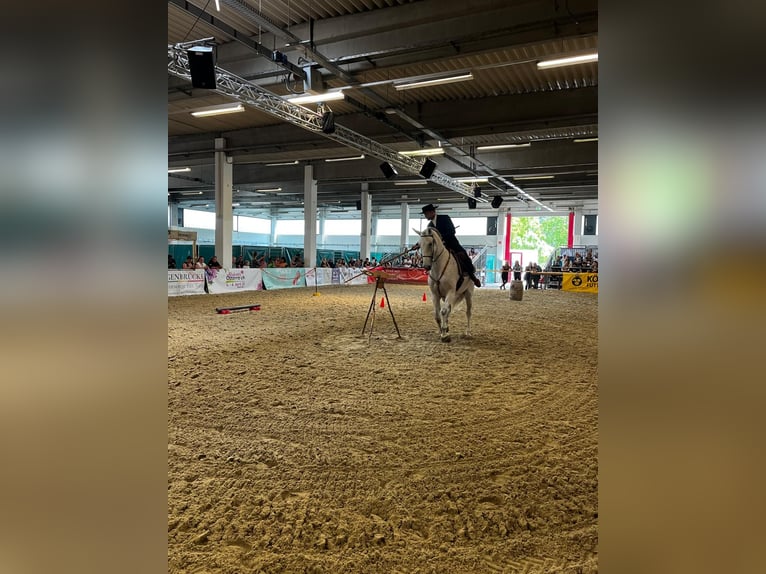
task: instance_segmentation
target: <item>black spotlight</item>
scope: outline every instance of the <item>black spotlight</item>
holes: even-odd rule
[[[357,202],[356,200],[356,208],[357,210],[361,210],[362,208],[362,203],[359,199]]]
[[[193,88],[215,89],[216,85],[215,66],[213,48],[209,46],[196,46],[187,50],[189,64]]]
[[[398,174],[394,167],[388,162],[384,162],[380,164],[380,168],[386,178],[386,179],[390,179],[394,177]]]
[[[499,208],[503,201],[503,199],[501,196],[497,195],[495,196],[494,196],[491,202],[491,206],[494,208]]]
[[[476,185],[474,187],[473,194],[474,192],[474,197],[479,198],[480,198],[482,193],[481,190],[480,186]]]
[[[467,200],[468,208],[471,209],[476,209],[477,205],[477,201],[473,198],[468,197]]]
[[[422,167],[420,171],[420,175],[427,179],[430,178],[434,171],[436,166],[436,163],[428,158],[426,158]]]

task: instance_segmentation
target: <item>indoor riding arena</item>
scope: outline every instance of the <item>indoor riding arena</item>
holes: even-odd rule
[[[522,301],[510,299],[507,291],[488,286],[474,291],[471,336],[467,338],[464,303],[450,317],[451,343],[440,342],[430,294],[424,285],[387,284],[388,302],[373,284],[177,297],[168,298],[168,514],[168,569],[174,573],[532,573],[591,573],[597,571],[597,295],[554,290],[524,291]],[[218,314],[215,308],[260,305],[260,309]]]

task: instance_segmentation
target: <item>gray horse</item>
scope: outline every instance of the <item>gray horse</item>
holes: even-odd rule
[[[445,246],[439,233],[434,227],[428,227],[423,232],[413,229],[420,237],[419,243],[423,260],[424,267],[428,272],[428,282],[434,306],[434,315],[436,322],[440,329],[440,341],[445,342],[450,342],[449,327],[449,317],[453,307],[465,299],[467,323],[466,335],[471,336],[470,327],[474,284],[464,272],[462,279],[456,258]]]

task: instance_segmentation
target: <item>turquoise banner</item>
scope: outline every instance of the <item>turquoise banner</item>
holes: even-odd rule
[[[305,272],[305,268],[261,268],[263,284],[267,290],[300,287],[306,286]]]

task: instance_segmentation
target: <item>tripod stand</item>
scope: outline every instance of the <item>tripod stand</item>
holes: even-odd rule
[[[368,342],[370,341],[374,327],[376,300],[376,296],[379,288],[383,290],[385,301],[392,318],[399,339],[402,339],[392,310],[385,285],[385,279],[389,277],[382,271],[378,270],[374,271],[364,271],[365,274],[376,277],[375,288],[362,331],[362,335],[365,333],[366,327],[372,313],[372,319],[370,323],[370,330],[368,338]]]

